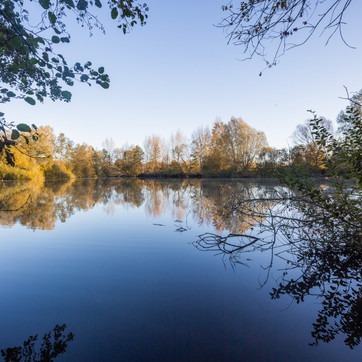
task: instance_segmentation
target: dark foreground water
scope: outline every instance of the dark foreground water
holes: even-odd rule
[[[75,183],[40,183],[0,184],[0,210],[0,226],[0,350],[21,345],[29,336],[38,334],[40,342],[34,345],[39,348],[43,334],[53,329],[55,325],[67,324],[66,333],[73,332],[74,340],[69,342],[65,353],[57,358],[67,361],[362,361],[362,350],[360,344],[352,349],[345,344],[346,334],[340,333],[329,343],[320,341],[318,346],[310,346],[315,340],[311,333],[324,299],[316,292],[307,293],[299,304],[288,292],[273,301],[270,293],[279,284],[284,268],[283,259],[275,258],[271,264],[271,249],[248,250],[247,254],[230,259],[232,255],[217,250],[219,244],[201,244],[199,235],[207,232],[223,236],[258,229],[257,223],[236,213],[226,214],[224,209],[225,197],[231,196],[220,189],[220,185],[228,186],[226,190],[236,187],[255,193],[263,192],[266,186],[251,182],[192,181],[142,181],[138,180],[114,181],[89,180]],[[362,328],[356,324],[350,328]]]

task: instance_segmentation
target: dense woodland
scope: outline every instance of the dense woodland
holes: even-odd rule
[[[322,162],[323,154],[320,146],[316,143],[311,123],[307,121],[297,126],[293,134],[290,148],[276,149],[269,146],[264,132],[254,129],[240,118],[232,118],[229,122],[215,121],[211,130],[207,127],[196,129],[189,138],[179,130],[166,140],[156,135],[146,137],[143,146],[135,145],[118,147],[111,138],[103,141],[103,149],[99,150],[87,144],[76,144],[64,134],[55,135],[50,126],[44,126],[32,131],[37,137],[21,137],[11,150],[15,158],[14,168],[7,161],[5,153],[0,156],[0,179],[6,180],[23,179],[60,179],[106,177],[272,177],[281,172],[299,169],[311,175],[323,175],[325,167]],[[333,132],[331,121],[323,120],[325,128]],[[341,114],[338,118],[340,129],[344,127]]]

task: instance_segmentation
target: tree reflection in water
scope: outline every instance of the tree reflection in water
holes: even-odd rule
[[[76,212],[80,210],[89,210],[98,204],[104,204],[106,213],[110,213],[112,209],[112,205],[128,205],[132,207],[138,207],[143,204],[144,198],[142,192],[142,182],[135,180],[125,180],[121,182],[115,180],[101,179],[83,179],[79,180],[59,181],[53,182],[48,181],[20,182],[0,182],[0,225],[11,227],[17,223],[32,229],[53,230],[57,220],[64,222]]]
[[[194,246],[200,250],[217,252],[234,267],[240,264],[247,264],[252,253],[260,252],[269,253],[268,262],[262,267],[266,277],[259,283],[265,286],[272,272],[279,282],[270,293],[272,299],[277,299],[286,294],[299,304],[311,295],[321,301],[321,307],[312,332],[314,346],[320,341],[329,342],[339,334],[344,334],[346,344],[352,348],[360,343],[362,334],[362,250],[355,245],[346,243],[337,235],[333,237],[315,227],[312,219],[302,218],[289,191],[275,184],[264,184],[246,181],[171,180],[105,179],[60,182],[0,183],[0,225],[12,226],[18,223],[32,229],[53,229],[57,220],[64,222],[78,210],[88,210],[99,204],[103,204],[106,212],[110,214],[116,205],[133,209],[143,205],[147,215],[155,218],[171,210],[176,231],[189,231],[188,218],[217,232],[200,235]],[[222,231],[227,231],[229,236],[220,236]]]
[[[5,362],[18,362],[25,361],[48,362],[53,361],[58,356],[66,352],[69,343],[73,340],[74,336],[71,332],[67,334],[65,331],[67,325],[63,324],[64,325],[56,325],[53,330],[44,334],[43,336],[41,345],[37,347],[38,335],[31,336],[26,340],[24,341],[22,346],[5,348],[1,350],[1,354]]]
[[[339,238],[332,237],[321,230],[313,227],[313,220],[304,219],[294,202],[297,199],[286,190],[275,188],[271,190],[265,189],[264,195],[257,197],[243,190],[230,191],[229,196],[222,205],[219,213],[223,218],[219,223],[231,226],[228,220],[238,214],[242,225],[249,225],[249,228],[242,228],[242,233],[232,233],[224,237],[213,233],[202,234],[193,244],[199,250],[215,252],[222,255],[224,262],[227,258],[233,267],[239,264],[247,264],[249,254],[257,252],[269,252],[269,262],[262,267],[266,273],[265,279],[261,282],[262,286],[266,284],[272,270],[277,279],[277,286],[273,288],[270,294],[272,299],[279,299],[283,295],[288,295],[297,303],[303,302],[307,296],[313,296],[320,301],[321,307],[311,333],[313,340],[311,344],[315,346],[321,341],[328,343],[339,334],[344,335],[344,343],[352,349],[361,342],[362,332],[362,250],[358,245],[345,242]],[[278,268],[274,266],[277,257]]]

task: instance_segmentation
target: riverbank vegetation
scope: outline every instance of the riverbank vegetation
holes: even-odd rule
[[[4,152],[0,157],[0,179],[5,180],[28,179],[65,179],[91,177],[263,177],[273,177],[297,172],[312,176],[326,175],[332,164],[325,162],[325,145],[317,141],[323,129],[328,132],[338,146],[350,137],[344,131],[358,128],[358,124],[348,124],[343,120],[346,113],[342,112],[338,117],[339,128],[337,132],[333,132],[332,122],[324,119],[318,121],[321,128],[316,132],[313,118],[297,126],[292,136],[293,144],[289,148],[277,149],[269,146],[264,132],[256,130],[240,118],[232,118],[229,122],[215,121],[211,129],[199,127],[188,138],[179,130],[166,140],[156,135],[147,136],[143,145],[116,146],[112,139],[106,139],[100,151],[88,144],[76,144],[62,133],[56,136],[50,126],[43,126],[31,131],[27,137],[19,137],[16,145],[10,146],[10,151],[14,158],[14,164],[10,164]],[[347,162],[343,162],[333,171],[342,174],[348,172]],[[338,150],[328,150],[329,160],[338,159]],[[360,93],[353,99],[360,99]]]

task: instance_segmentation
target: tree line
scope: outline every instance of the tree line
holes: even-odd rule
[[[114,177],[270,177],[289,170],[301,170],[309,175],[320,175],[325,173],[324,151],[316,139],[311,120],[297,126],[292,136],[293,144],[290,148],[277,149],[269,146],[264,132],[256,130],[240,118],[232,117],[229,122],[215,121],[212,127],[199,127],[188,138],[179,130],[170,136],[168,140],[156,135],[146,136],[143,147],[136,145],[117,147],[111,137],[103,142],[103,148],[99,150],[87,144],[76,144],[62,133],[56,136],[50,126],[43,126],[30,131],[28,137],[19,138],[16,145],[10,146],[15,162],[11,165],[4,152],[0,157],[0,179],[34,179]],[[342,131],[346,126],[343,122],[343,111],[337,118],[341,139]],[[321,123],[325,129],[333,133],[332,122],[322,118]],[[355,98],[361,98],[361,92]]]

